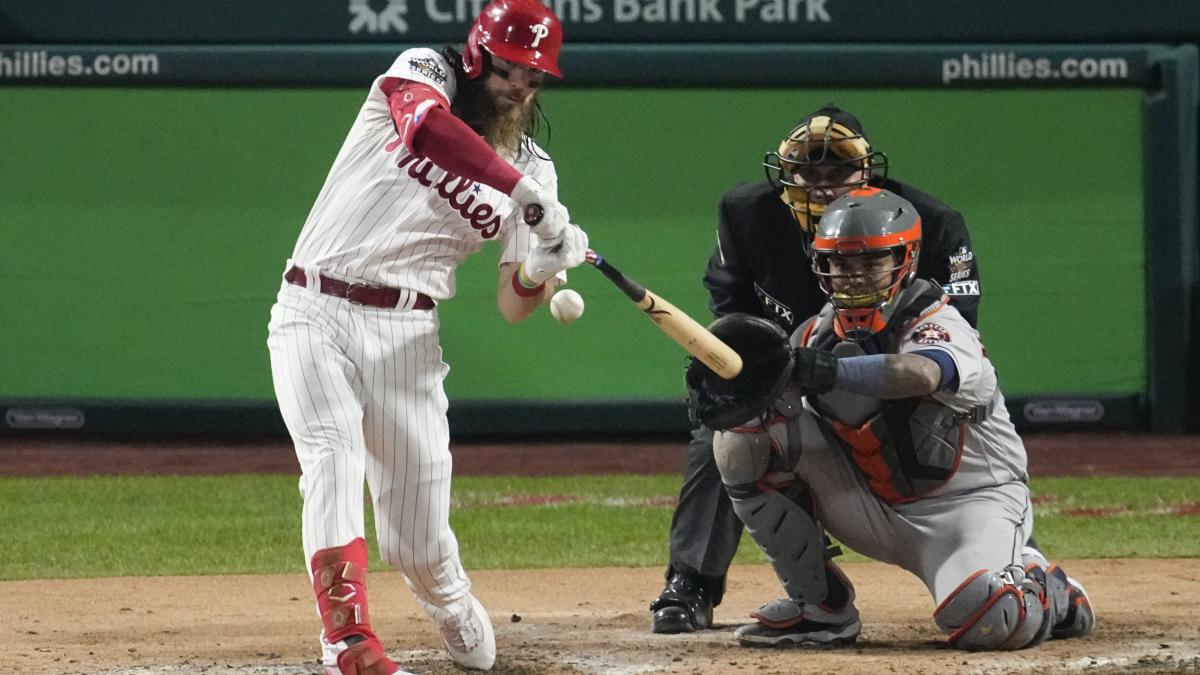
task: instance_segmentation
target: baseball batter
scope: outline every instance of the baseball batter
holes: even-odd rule
[[[275,391],[302,469],[303,541],[322,625],[323,660],[329,673],[368,675],[398,673],[371,627],[367,598],[363,484],[370,490],[381,557],[402,572],[419,603],[438,626],[447,651],[460,666],[487,671],[495,663],[496,647],[492,623],[471,590],[449,522],[451,462],[444,381],[448,371],[438,340],[438,304],[454,296],[456,267],[490,240],[499,242],[498,308],[508,321],[521,321],[552,294],[552,281],[583,261],[588,241],[557,198],[557,176],[551,159],[529,137],[541,113],[535,97],[546,73],[556,76],[562,32],[558,18],[537,0],[492,0],[475,21],[463,50],[410,49],[374,82],[300,234],[271,314],[268,339]]]
[[[1027,479],[1025,450],[1010,421],[995,373],[977,333],[947,299],[942,288],[914,277],[921,244],[921,220],[913,204],[885,190],[862,187],[830,204],[815,232],[810,261],[830,304],[793,333],[794,363],[789,385],[765,415],[715,436],[716,461],[739,518],[770,559],[788,596],[755,611],[756,622],[736,630],[742,645],[837,644],[854,641],[862,629],[851,583],[829,559],[825,530],[861,554],[911,570],[925,583],[937,607],[934,618],[954,647],[969,650],[1021,649],[1053,637],[1078,637],[1091,632],[1095,617],[1082,586],[1025,544],[1034,529]],[[716,332],[737,331],[736,325],[763,320],[736,316],[717,321]]]

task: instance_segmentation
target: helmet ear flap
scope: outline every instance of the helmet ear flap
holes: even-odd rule
[[[483,73],[484,67],[484,58],[479,39],[480,27],[477,22],[469,32],[465,48],[462,54],[462,65],[465,73],[468,79],[476,79]]]

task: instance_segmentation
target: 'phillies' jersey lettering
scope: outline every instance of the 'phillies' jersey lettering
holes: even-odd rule
[[[397,166],[407,172],[409,176],[426,187],[434,188],[441,197],[445,199],[486,239],[494,238],[500,229],[501,218],[494,215],[494,209],[490,204],[484,203],[475,204],[475,196],[468,193],[475,184],[474,181],[447,172],[445,176],[435,184],[428,174],[435,165],[427,159],[418,160],[415,156],[406,152],[397,160]]]

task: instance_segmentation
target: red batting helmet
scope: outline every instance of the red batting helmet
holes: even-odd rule
[[[562,26],[555,14],[538,0],[491,0],[476,19],[469,33],[463,56],[463,67],[468,77],[473,79],[483,74],[483,49],[498,57],[561,77],[557,62],[563,39]]]

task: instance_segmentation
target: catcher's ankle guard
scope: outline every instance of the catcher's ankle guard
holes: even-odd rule
[[[364,539],[360,537],[343,546],[321,549],[314,554],[310,563],[313,576],[313,585],[324,627],[326,642],[335,643],[351,635],[361,635],[368,641],[376,639],[370,625],[366,591],[367,547]]]

